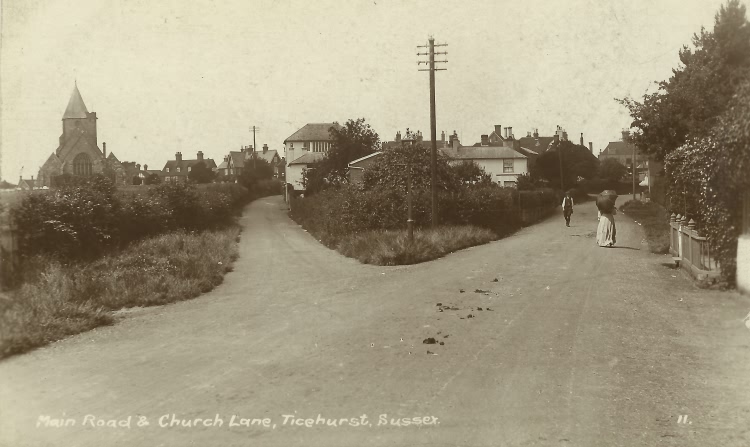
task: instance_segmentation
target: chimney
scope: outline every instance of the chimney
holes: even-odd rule
[[[508,127],[505,127],[504,130],[504,138],[507,139],[508,137]]]
[[[137,171],[140,171],[141,165],[139,164],[134,165],[136,166]]]
[[[454,129],[454,133],[452,137],[453,141],[452,142],[452,147],[457,150],[458,150],[459,146],[460,146],[460,142],[455,130]]]
[[[144,171],[147,171],[148,169],[148,165],[146,164],[143,165]]]
[[[499,136],[502,137],[502,126],[500,125],[495,125],[494,128],[495,133]]]
[[[584,133],[581,133],[580,140],[580,145],[585,147],[584,139],[583,134]]]
[[[509,139],[513,139],[512,127],[508,127],[508,129]]]
[[[19,175],[19,183],[18,185],[20,186],[23,180],[21,175],[20,177]]]
[[[268,150],[268,148],[267,144],[264,144],[262,150],[263,153],[266,153]]]
[[[103,142],[102,145],[103,149],[103,153],[105,160],[107,156],[106,151],[106,142]]]
[[[533,135],[536,138],[540,137],[539,136],[538,130],[539,129],[535,128]]]
[[[481,145],[484,146],[488,146],[489,144],[489,140],[488,135],[481,135]]]
[[[239,152],[244,153],[245,151],[245,147],[243,147],[245,146],[241,147],[241,151]]]
[[[423,141],[423,136],[420,130],[419,132],[418,130],[417,135],[417,141]]]
[[[400,142],[402,138],[401,133],[402,132],[398,131],[397,132],[395,139],[396,142]]]
[[[443,131],[441,131],[441,140],[444,144],[445,140],[445,132]]]
[[[179,162],[183,161],[182,160],[182,156],[181,152],[176,152],[175,155],[175,160]]]
[[[594,143],[590,142],[588,143],[590,152],[593,154],[593,144]]]
[[[527,134],[527,138],[533,137],[532,136],[532,135],[531,131],[528,131]]]
[[[554,136],[554,143],[557,144],[560,142],[560,134],[558,133],[557,132]]]
[[[198,151],[197,154],[197,158],[199,161],[203,161],[204,159],[204,155],[202,151]]]

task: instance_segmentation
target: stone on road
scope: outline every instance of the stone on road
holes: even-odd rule
[[[412,266],[384,267],[362,265],[323,246],[288,218],[281,199],[274,197],[254,201],[243,215],[239,259],[220,287],[194,300],[127,313],[115,326],[97,329],[0,362],[0,445],[5,446],[382,446],[623,446],[646,445],[691,446],[750,446],[750,333],[743,324],[750,300],[733,293],[699,290],[663,257],[648,253],[640,227],[618,214],[618,249],[595,246],[596,211],[593,204],[578,205],[569,229],[559,215],[496,242],[464,250],[432,262]]]

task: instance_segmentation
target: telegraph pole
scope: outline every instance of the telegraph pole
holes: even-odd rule
[[[632,192],[633,196],[633,200],[636,200],[636,193],[637,163],[637,159],[636,161],[637,153],[636,147],[637,146],[633,145],[632,170],[632,174],[633,190]]]
[[[256,133],[260,131],[260,129],[254,125],[248,129],[253,132],[253,155],[252,153],[253,160],[253,169],[254,171],[256,167],[255,164],[255,151],[257,150],[256,143]]]
[[[418,56],[429,56],[429,61],[419,61],[417,65],[424,64],[429,64],[429,69],[419,69],[419,71],[429,71],[430,75],[429,79],[430,83],[430,107],[431,129],[431,186],[432,208],[432,216],[431,223],[433,229],[437,227],[438,221],[437,192],[437,154],[436,131],[435,89],[435,71],[447,70],[444,68],[435,68],[435,63],[447,63],[447,60],[435,61],[435,54],[447,55],[447,52],[435,52],[435,47],[446,46],[448,44],[435,44],[434,39],[431,35],[426,46],[418,46],[418,48],[429,48],[429,53],[417,53]]]

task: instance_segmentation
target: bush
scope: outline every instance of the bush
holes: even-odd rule
[[[414,241],[409,241],[407,230],[380,230],[350,235],[343,238],[336,248],[346,256],[358,259],[361,263],[380,265],[398,265],[413,264],[438,258],[455,251],[472,246],[480,245],[498,238],[492,231],[471,226],[443,226],[436,230],[428,229],[419,230],[414,232]]]
[[[644,230],[647,242],[652,253],[663,254],[669,253],[670,243],[670,235],[669,216],[666,210],[655,202],[649,202],[645,203],[637,200],[629,200],[620,207],[622,211],[639,222]]]

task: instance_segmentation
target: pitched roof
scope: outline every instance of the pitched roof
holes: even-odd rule
[[[259,150],[254,152],[255,156],[259,159],[262,159],[266,161],[270,164],[271,164],[273,160],[277,155],[278,157],[278,151],[276,150],[268,150],[264,152],[261,150]]]
[[[307,152],[290,163],[288,165],[297,164],[312,164],[317,162],[321,160],[325,157],[325,154],[321,152]]]
[[[618,141],[614,142],[609,142],[607,146],[599,155],[632,155],[633,151],[633,145],[623,141]]]
[[[238,151],[230,151],[230,158],[234,167],[237,168],[242,168],[244,167],[244,163],[245,157],[244,152]]]
[[[73,91],[66,109],[63,116],[63,119],[87,118],[88,111],[84,103],[80,93],[76,85],[75,84]]]
[[[527,137],[518,138],[521,147],[527,148],[532,150],[539,154],[546,152],[550,147],[554,140],[554,137]]]
[[[227,161],[223,161],[222,163],[218,165],[217,169],[227,169],[228,167],[228,163]]]
[[[329,132],[329,128],[333,127],[340,130],[342,126],[335,122],[333,123],[309,123],[307,124],[284,140],[284,143],[291,141],[330,141],[331,139]]]
[[[167,172],[166,170],[169,168],[180,168],[180,172],[176,172],[176,169],[174,169],[168,174],[173,175],[188,175],[188,172],[186,168],[191,167],[201,161],[201,160],[195,159],[190,160],[183,160],[179,161],[175,160],[171,160],[167,161],[161,172]],[[212,169],[216,168],[216,165],[213,159],[207,159],[205,158],[202,160],[207,168]]]
[[[378,151],[360,158],[359,158],[348,163],[348,167],[357,167],[356,165],[361,162],[382,154],[382,152]]]
[[[450,158],[457,159],[468,159],[472,160],[477,159],[500,159],[523,158],[527,158],[525,155],[509,147],[497,146],[482,146],[478,147],[474,146],[462,146],[457,149],[451,148],[442,148],[441,151]]]

